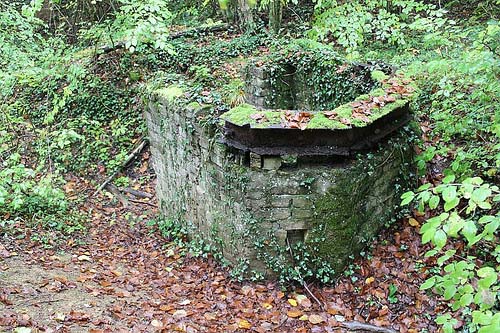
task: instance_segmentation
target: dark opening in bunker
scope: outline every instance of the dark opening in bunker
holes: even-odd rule
[[[293,246],[299,243],[303,243],[305,242],[305,238],[307,231],[307,229],[295,229],[293,230],[287,230],[287,243],[291,246]]]

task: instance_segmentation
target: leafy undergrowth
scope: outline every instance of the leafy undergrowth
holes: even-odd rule
[[[435,312],[439,312],[445,305],[419,288],[433,264],[432,259],[423,256],[429,247],[420,245],[417,224],[403,221],[400,227],[384,231],[369,253],[349,267],[335,286],[310,285],[310,290],[319,300],[323,309],[305,289],[290,286],[285,293],[276,283],[241,283],[231,280],[228,271],[220,267],[210,256],[206,259],[196,258],[183,248],[163,238],[158,230],[148,221],[158,215],[153,198],[141,199],[127,197],[121,201],[106,191],[89,200],[81,209],[92,217],[87,237],[67,238],[56,247],[48,248],[41,242],[18,237],[32,231],[19,224],[17,233],[3,234],[0,244],[0,329],[7,330],[23,327],[49,332],[81,331],[100,332],[112,331],[223,332],[252,330],[259,332],[349,332],[342,325],[353,321],[391,328],[399,332],[433,332],[438,329],[433,322]],[[145,152],[140,163],[128,172],[132,187],[154,195],[154,180],[138,182],[142,179],[151,179],[147,168],[149,152]],[[77,192],[93,191],[92,186],[78,178],[74,178],[70,190]]]

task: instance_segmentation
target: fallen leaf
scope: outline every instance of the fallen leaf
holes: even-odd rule
[[[340,121],[342,124],[350,126],[351,125],[351,121],[347,118],[341,118]]]
[[[184,310],[177,310],[173,313],[173,317],[175,317],[177,319],[183,318],[187,316],[187,312]]]
[[[253,289],[253,288],[247,285],[243,286],[241,289],[242,293],[246,296],[250,295],[249,294]]]
[[[112,270],[111,273],[117,277],[120,277],[122,274],[122,272],[116,270]]]
[[[63,313],[59,312],[56,312],[54,316],[54,320],[62,322],[65,321],[66,317]]]
[[[216,320],[217,317],[216,316],[214,313],[206,312],[208,313],[204,313],[204,318],[207,320]]]
[[[297,309],[293,310],[287,311],[287,316],[292,318],[296,318],[301,316],[302,314],[303,313],[299,310],[295,310]]]
[[[324,321],[324,319],[320,316],[315,314],[311,314],[313,315],[310,315],[308,320],[309,320],[310,323],[314,324],[318,324]]]
[[[251,119],[256,120],[257,123],[260,123],[268,121],[268,120],[264,114],[261,113],[251,114],[250,117]]]
[[[324,111],[323,113],[327,118],[331,120],[335,119],[338,115],[337,112],[333,111]]]
[[[240,320],[238,323],[238,328],[243,329],[249,329],[253,326],[246,320]]]
[[[18,327],[13,330],[13,333],[31,333],[32,331],[32,329],[27,327]]]
[[[374,277],[370,277],[365,280],[365,284],[370,284],[374,282],[375,280],[375,278]]]
[[[269,303],[266,302],[262,304],[263,307],[268,310],[272,309],[274,307]]]
[[[85,255],[81,255],[76,258],[80,261],[86,261],[91,262],[92,260],[89,256]]]
[[[389,311],[388,307],[387,306],[383,306],[382,309],[381,308],[378,312],[378,316],[382,317],[383,316],[387,315]]]
[[[297,302],[295,299],[288,299],[288,302],[291,306],[296,307],[298,303]]]
[[[151,326],[158,328],[159,328],[163,327],[163,323],[160,321],[155,319],[151,321]]]
[[[420,225],[420,224],[416,219],[412,218],[411,217],[408,221],[411,226],[415,227],[419,227]]]

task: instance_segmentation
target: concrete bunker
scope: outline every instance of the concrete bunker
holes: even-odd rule
[[[409,102],[413,92],[410,82],[401,76],[391,75],[384,66],[351,64],[335,56],[293,51],[285,55],[273,55],[273,59],[257,59],[248,63],[244,71],[246,103],[237,106],[218,116],[218,122],[199,121],[214,116],[211,106],[191,102],[184,96],[167,94],[169,88],[158,91],[152,95],[146,114],[150,136],[154,166],[158,177],[158,195],[163,215],[184,225],[191,238],[199,238],[211,244],[224,258],[241,271],[252,271],[273,276],[282,274],[287,268],[306,267],[313,276],[323,280],[341,270],[352,255],[356,255],[377,232],[394,218],[399,198],[412,172],[412,151],[409,141],[409,134],[402,129],[410,120]],[[330,85],[338,94],[318,90]],[[309,258],[304,262],[296,262],[300,256]],[[325,84],[311,85],[323,79]],[[321,73],[333,73],[325,78]]]

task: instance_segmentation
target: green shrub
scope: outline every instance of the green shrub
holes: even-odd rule
[[[374,0],[339,1],[333,0],[317,0],[315,19],[309,36],[324,41],[332,41],[346,49],[350,54],[357,55],[356,50],[365,45],[378,41],[396,47],[406,44],[410,36],[438,30],[447,24],[452,23],[444,18],[442,10],[437,10],[436,6],[413,0],[409,1],[403,0],[390,1]]]
[[[421,290],[431,290],[444,297],[452,311],[460,311],[467,322],[469,332],[495,332],[500,322],[499,304],[500,298],[500,249],[499,240],[500,214],[498,210],[500,206],[500,192],[498,186],[487,184],[480,177],[468,178],[460,183],[453,183],[456,177],[448,175],[438,187],[426,183],[415,192],[408,192],[402,195],[402,206],[413,202],[421,213],[426,208],[436,211],[436,216],[428,219],[421,227],[422,243],[430,243],[434,249],[427,252],[426,256],[437,256],[437,266],[442,269],[440,274],[431,275],[421,286]],[[443,326],[443,332],[454,332],[453,326],[458,322],[449,312],[438,316],[436,322]],[[446,249],[446,245],[454,238],[463,239],[467,246],[464,253],[457,253],[456,248]]]

